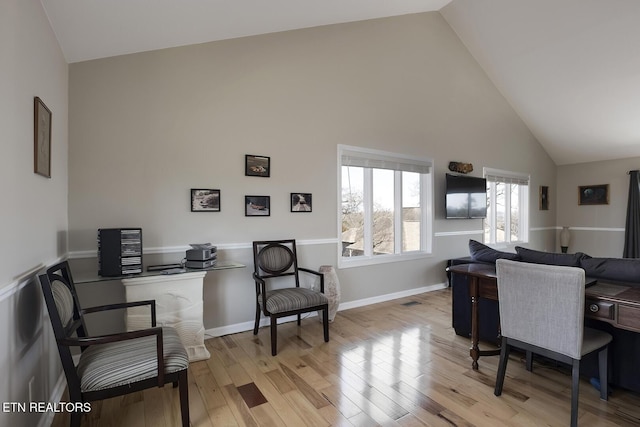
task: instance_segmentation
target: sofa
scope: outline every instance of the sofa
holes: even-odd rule
[[[543,252],[522,247],[515,247],[516,252],[505,252],[496,250],[474,240],[469,240],[470,257],[449,260],[449,265],[472,263],[495,264],[496,260],[502,258],[531,263],[570,266],[584,269],[586,276],[610,283],[616,283],[640,288],[640,259],[604,258],[596,258],[580,252],[571,254]],[[608,332],[614,337],[610,348],[609,359],[610,363],[609,382],[614,387],[620,387],[640,393],[640,333],[619,329],[605,322],[586,318],[585,325]],[[452,290],[452,315],[453,327],[456,334],[467,337],[471,336],[471,306],[467,276],[453,273],[449,276]],[[500,343],[498,301],[479,299],[479,340],[496,345]],[[597,377],[598,373],[597,358],[584,358],[581,363],[581,373],[588,377]]]

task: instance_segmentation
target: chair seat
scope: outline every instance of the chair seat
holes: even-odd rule
[[[277,289],[266,292],[266,307],[268,312],[274,314],[292,311],[308,307],[316,307],[324,304],[328,304],[328,299],[324,294],[307,288],[299,287],[294,288]]]
[[[612,336],[608,333],[598,330],[586,327],[585,326],[583,334],[583,340],[581,352],[582,356],[583,356],[609,344],[612,340]]]
[[[155,336],[151,336],[112,343],[89,346],[82,354],[77,368],[82,392],[89,392],[121,386],[156,377],[157,373],[157,368]],[[163,342],[165,373],[171,373],[186,369],[189,363],[187,352],[181,342],[174,328],[163,327]]]

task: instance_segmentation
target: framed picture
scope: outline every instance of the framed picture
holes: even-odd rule
[[[220,202],[221,197],[220,190],[216,189],[191,189],[191,212],[220,212]]]
[[[270,157],[251,155],[245,155],[245,175],[247,176],[270,177]]]
[[[290,193],[291,207],[291,212],[312,212],[312,193]]]
[[[539,189],[539,210],[549,210],[549,197],[548,190],[549,190],[548,186],[540,186]]]
[[[48,178],[51,178],[51,138],[52,116],[51,112],[39,97],[34,97],[34,172]]]
[[[579,205],[596,205],[609,204],[609,184],[603,184],[599,185],[578,186],[578,195]]]
[[[245,196],[245,216],[270,216],[270,196]]]

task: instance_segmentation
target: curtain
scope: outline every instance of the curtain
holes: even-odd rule
[[[629,172],[630,178],[628,202],[625,230],[625,241],[623,255],[624,258],[640,258],[640,171],[636,170]]]

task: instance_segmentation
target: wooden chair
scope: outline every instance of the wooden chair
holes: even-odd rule
[[[168,327],[156,327],[155,300],[115,304],[81,309],[68,262],[64,261],[50,268],[39,277],[61,360],[67,381],[70,402],[81,403],[105,399],[155,387],[163,387],[168,381],[179,387],[182,425],[187,427],[189,423],[188,384],[187,378],[188,355],[175,330]],[[150,306],[151,328],[122,333],[99,336],[89,336],[84,318],[85,314],[145,305]],[[82,412],[71,412],[71,426],[80,427]],[[73,365],[71,347],[80,347],[81,351],[78,366]]]
[[[328,300],[324,293],[324,276],[319,272],[298,266],[295,240],[265,241],[253,241],[254,269],[253,277],[255,282],[256,300],[256,313],[254,329],[254,335],[258,334],[259,323],[262,311],[266,317],[270,317],[271,347],[271,352],[274,357],[277,353],[277,320],[282,317],[293,315],[297,315],[297,324],[301,325],[301,313],[323,310],[323,317],[324,341],[329,342],[328,307]],[[320,282],[320,291],[316,291],[300,286],[300,272],[308,273],[317,276]],[[282,281],[278,278],[290,278],[294,286],[276,288],[267,284],[268,280],[271,284],[274,279]]]
[[[585,273],[581,268],[526,263],[501,259],[496,262],[498,292],[502,339],[501,350],[494,395],[501,396],[509,353],[512,346],[526,351],[527,370],[532,370],[531,354],[535,353],[572,366],[571,427],[577,426],[578,410],[579,370],[581,357],[597,350],[599,359],[600,391],[600,399],[608,400],[607,347],[612,339],[610,334],[597,330],[584,327],[585,285]]]

